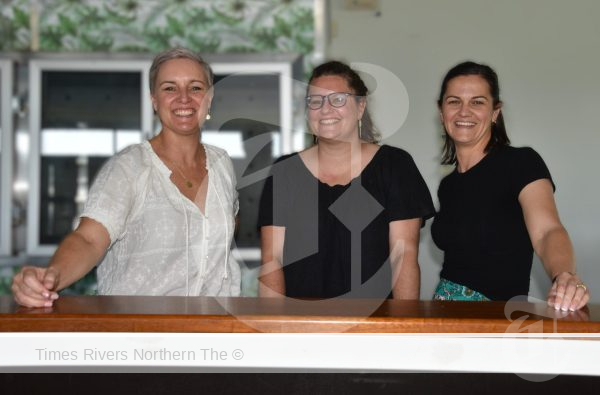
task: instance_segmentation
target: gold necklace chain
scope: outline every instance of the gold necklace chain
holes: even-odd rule
[[[193,187],[193,183],[192,183],[191,179],[187,178],[181,169],[176,163],[172,161],[167,159],[167,160],[177,171],[183,180],[184,180],[186,187],[191,188]]]
[[[191,179],[187,178],[181,169],[177,164],[166,157],[166,155],[164,156],[160,156],[173,167],[175,168],[181,177],[184,181],[186,187],[189,188],[193,188],[194,184],[192,183]]]

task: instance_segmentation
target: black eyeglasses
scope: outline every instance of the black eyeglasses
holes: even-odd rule
[[[310,109],[315,110],[322,108],[325,102],[326,97],[330,105],[337,108],[342,107],[345,105],[349,96],[355,96],[350,93],[335,92],[328,95],[310,95],[305,98],[306,104]]]

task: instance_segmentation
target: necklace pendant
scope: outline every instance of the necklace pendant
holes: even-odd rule
[[[190,188],[194,187],[193,186],[192,182],[188,180],[186,180],[186,183],[185,181],[187,187]]]

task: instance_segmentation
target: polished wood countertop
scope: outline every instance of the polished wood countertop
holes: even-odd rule
[[[355,299],[309,300],[262,298],[127,296],[62,296],[51,309],[30,309],[17,306],[11,296],[0,296],[0,332],[134,332],[191,333],[195,332],[232,333],[264,332],[275,333],[309,332],[314,333],[332,332],[373,333],[561,333],[600,333],[600,305],[590,305],[577,312],[566,313],[547,307],[545,303],[511,302],[478,302],[410,301]]]

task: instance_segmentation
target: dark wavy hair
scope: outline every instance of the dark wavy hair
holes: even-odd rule
[[[315,79],[324,76],[338,76],[344,79],[352,90],[354,95],[358,96],[357,100],[366,100],[369,92],[364,82],[357,72],[348,65],[342,62],[333,60],[322,64],[314,68],[308,82],[307,93],[310,86]],[[361,119],[361,139],[371,143],[377,143],[381,137],[379,133],[375,128],[367,105]]]
[[[488,84],[493,103],[494,109],[502,105],[500,98],[500,91],[498,77],[495,71],[488,65],[476,63],[472,61],[466,61],[455,66],[448,71],[443,80],[438,100],[438,107],[441,111],[444,96],[446,92],[449,82],[454,78],[461,76],[477,75],[485,79]],[[501,109],[495,123],[492,123],[490,140],[485,148],[486,153],[498,147],[510,145],[510,141],[507,135],[502,113]],[[441,164],[455,164],[457,160],[455,144],[444,128],[445,138]]]

